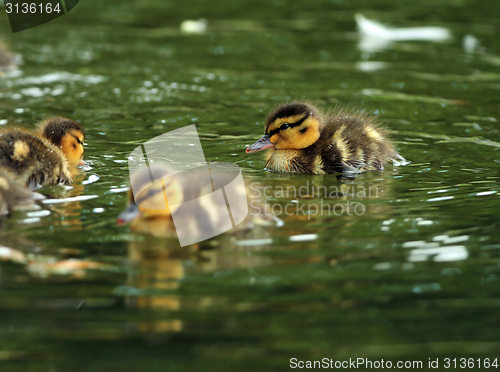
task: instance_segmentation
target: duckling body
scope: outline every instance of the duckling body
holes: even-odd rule
[[[66,184],[71,184],[73,179],[66,160],[61,150],[56,147],[46,140],[33,134],[19,130],[11,130],[6,132],[0,133],[0,165],[10,170],[16,174],[19,180],[25,184],[55,185],[59,183]]]
[[[1,218],[9,214],[14,210],[32,207],[34,203],[33,194],[25,185],[17,179],[17,176],[6,168],[0,167],[0,218]]]
[[[32,133],[24,130],[10,129],[0,132],[0,165],[14,173],[20,182],[25,184],[38,185],[72,184],[73,174],[83,155],[83,130],[75,123],[79,129],[68,128],[64,118],[52,118],[40,125],[39,133]]]
[[[220,208],[221,201],[213,193],[213,186],[211,182],[205,183],[197,170],[175,175],[170,167],[157,165],[149,168],[143,168],[131,176],[131,188],[136,192],[129,191],[129,204],[126,210],[119,215],[118,220],[119,224],[131,222],[131,229],[136,232],[149,234],[162,237],[170,237],[193,236],[193,241],[201,241],[218,234],[217,230],[222,226],[227,225],[227,230],[233,229],[232,221],[236,226],[236,231],[252,228],[253,224],[272,224],[276,219],[266,212],[265,207],[256,199],[247,199],[248,204],[243,207],[244,211],[237,205],[224,203],[223,208]],[[246,192],[245,185],[233,187],[230,192],[226,191],[226,197],[231,201],[240,200],[250,194]],[[230,183],[234,186],[234,173],[228,172],[218,172],[216,179],[217,185],[226,185]],[[231,210],[233,221],[228,220],[228,206]],[[158,181],[151,184],[151,178]]]
[[[397,162],[405,161],[397,152],[388,138],[387,131],[367,115],[340,110],[334,113],[322,114],[314,106],[304,103],[291,103],[279,107],[267,118],[265,129],[265,135],[255,143],[247,148],[246,152],[250,153],[267,149],[266,160],[266,168],[271,171],[278,172],[313,174],[322,174],[339,173],[351,175],[371,170],[383,170],[386,163],[390,161]]]

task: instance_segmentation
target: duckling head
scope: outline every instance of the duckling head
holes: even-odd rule
[[[40,132],[42,136],[53,144],[61,149],[70,166],[84,165],[87,164],[83,161],[84,147],[83,147],[85,136],[84,132],[81,126],[72,120],[60,117],[48,119],[40,124]]]
[[[129,193],[129,203],[126,209],[117,217],[117,223],[120,224],[131,222],[137,219],[170,218],[172,214],[184,200],[183,190],[180,181],[176,178],[172,169],[163,165],[151,165],[153,166],[141,168],[132,175]]]
[[[260,139],[246,149],[246,153],[250,153],[270,149],[303,149],[312,145],[320,138],[320,128],[322,124],[322,116],[315,107],[305,103],[296,102],[283,105],[272,112],[266,120],[265,131],[265,135]]]

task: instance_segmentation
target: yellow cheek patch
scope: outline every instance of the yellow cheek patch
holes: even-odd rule
[[[14,144],[13,158],[16,160],[21,160],[27,157],[29,154],[30,149],[26,142],[20,141],[22,140],[17,140]]]
[[[68,162],[69,166],[77,166],[81,159],[82,159],[84,150],[82,145],[78,142],[76,138],[74,138],[72,134],[67,134],[62,138],[60,147]]]
[[[276,134],[271,137],[270,138],[270,142],[274,144],[275,144],[281,140],[281,138],[279,134]]]
[[[277,149],[303,149],[312,145],[320,138],[319,123],[315,118],[307,118],[302,124],[280,132],[271,137],[271,141]],[[295,116],[290,118],[304,117],[303,116]]]

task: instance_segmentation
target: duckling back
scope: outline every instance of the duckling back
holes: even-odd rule
[[[322,170],[326,173],[333,173],[354,174],[372,170],[380,171],[384,169],[384,165],[391,161],[396,162],[405,160],[397,152],[389,139],[388,131],[384,128],[371,117],[360,113],[341,110],[326,117],[326,122],[321,131],[320,137],[315,145],[306,150],[306,154],[315,159],[319,154],[322,165]]]
[[[0,133],[0,165],[15,173],[21,183],[28,184],[53,185],[61,183],[69,185],[72,181],[72,176],[68,169],[67,163],[60,149],[54,146],[46,140],[30,133],[19,130],[9,130]]]

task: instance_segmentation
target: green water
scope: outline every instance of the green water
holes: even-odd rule
[[[17,213],[0,224],[0,243],[23,252],[33,264],[0,263],[0,371],[259,371],[290,370],[290,359],[303,360],[367,358],[373,361],[421,361],[427,370],[429,358],[445,370],[445,358],[474,358],[475,364],[500,357],[499,310],[500,237],[497,214],[499,209],[500,121],[500,6],[494,1],[358,1],[318,1],[313,3],[286,1],[209,2],[198,0],[189,5],[148,1],[83,1],[65,16],[40,27],[12,35],[3,10],[0,30],[13,51],[23,56],[21,71],[0,79],[0,118],[2,126],[22,124],[29,126],[49,115],[67,116],[80,121],[87,131],[85,158],[92,168],[71,188],[47,187],[39,191],[57,198],[87,195],[96,198],[60,204],[41,204],[42,214]],[[126,204],[127,156],[137,145],[162,133],[196,123],[207,160],[237,162],[251,181],[269,188],[264,200],[276,209],[300,204],[312,213],[280,214],[285,226],[256,232],[238,245],[227,242],[199,254],[167,250],[171,241],[136,235],[114,221]],[[335,177],[276,176],[266,173],[262,156],[243,151],[263,133],[263,120],[275,104],[294,99],[307,99],[326,109],[347,104],[377,115],[391,130],[401,154],[412,163],[405,166],[366,174],[343,184],[356,194],[329,198],[279,195],[279,187],[323,186],[333,191],[342,185]],[[353,14],[358,13],[397,27],[440,26],[450,29],[454,39],[444,43],[398,42],[379,51],[361,51]],[[208,18],[208,31],[202,35],[184,35],[178,30],[182,20]],[[57,270],[53,264],[70,258],[96,264],[89,270]],[[467,34],[479,40],[479,46],[469,53],[462,47]],[[320,202],[339,207],[333,213],[313,214]],[[347,202],[361,204],[363,214],[347,213]]]

